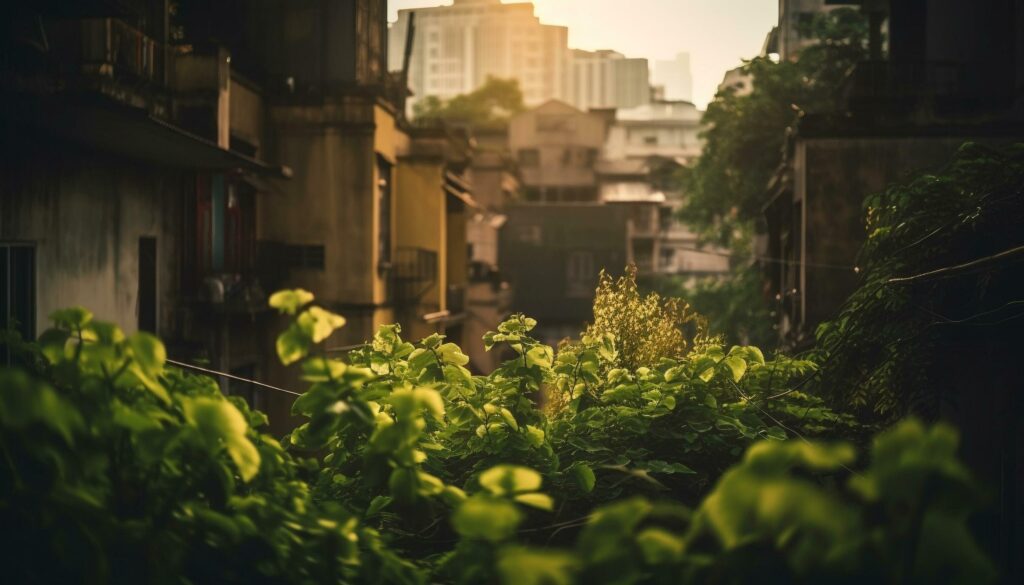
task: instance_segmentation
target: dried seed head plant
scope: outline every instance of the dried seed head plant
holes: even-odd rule
[[[621,366],[632,369],[644,366],[654,366],[661,357],[678,358],[683,357],[695,347],[709,342],[707,319],[696,312],[685,300],[677,298],[663,298],[656,293],[641,294],[636,282],[637,268],[630,264],[622,277],[614,278],[605,271],[601,271],[593,307],[594,321],[587,328],[584,335],[597,338],[604,334],[610,334],[614,336]]]

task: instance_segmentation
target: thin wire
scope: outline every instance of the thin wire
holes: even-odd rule
[[[244,382],[283,393],[295,396],[302,396],[302,394],[253,380],[222,372],[190,364],[168,359],[165,362],[181,367],[188,368],[206,373],[224,377],[235,380]]]
[[[749,256],[755,260],[780,264],[795,265],[803,264],[809,267],[842,270],[855,270],[858,266],[852,265],[812,262],[803,262],[796,260],[757,255]],[[723,252],[693,247],[675,247],[671,249],[696,252],[723,257],[732,257],[737,255],[729,252]]]
[[[1024,255],[1024,246],[1018,246],[1013,248],[988,256],[960,264],[937,269],[911,276],[888,279],[888,283],[907,283],[930,278],[944,278],[986,269],[990,265],[1017,256]]]
[[[733,386],[739,394],[759,411],[778,425],[791,433],[808,445],[812,445],[811,442],[798,432],[783,423],[759,406],[752,398],[745,394],[739,386],[731,379],[727,377],[727,379]],[[861,474],[842,463],[838,463],[842,468],[854,475],[860,476]]]
[[[347,352],[364,347],[367,347],[371,345],[370,343],[361,343],[352,345],[328,348],[324,351],[327,353],[338,353]]]

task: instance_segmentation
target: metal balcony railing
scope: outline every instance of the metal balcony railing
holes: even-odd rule
[[[395,251],[392,267],[392,281],[394,289],[394,298],[396,303],[402,305],[414,304],[436,284],[438,279],[438,252],[416,247],[398,247]]]
[[[138,29],[121,20],[112,18],[87,18],[56,23],[51,34],[51,42],[65,67],[64,72],[69,75],[96,75],[114,78],[122,78],[164,84],[167,61],[172,57],[165,46],[146,35]]]
[[[448,285],[446,293],[446,302],[447,310],[453,315],[465,312],[466,288],[464,285]]]

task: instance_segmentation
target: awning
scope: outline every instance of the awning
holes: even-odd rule
[[[469,191],[469,187],[467,183],[459,177],[450,171],[445,171],[445,179],[443,187],[446,192],[461,201],[467,206],[474,209],[480,209],[481,207],[473,198]]]
[[[37,131],[93,149],[169,167],[209,170],[240,170],[287,178],[291,172],[287,167],[270,165],[264,162],[218,146],[215,142],[189,132],[153,116],[141,109],[105,102],[80,102],[64,99],[38,97],[33,99],[16,100],[1,114],[10,124],[23,127],[30,132]]]

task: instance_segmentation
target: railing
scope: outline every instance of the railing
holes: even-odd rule
[[[392,264],[392,278],[394,289],[394,297],[397,304],[402,305],[414,304],[437,283],[438,275],[438,252],[416,247],[398,247],[395,251],[394,260]]]
[[[465,285],[450,285],[447,287],[446,298],[446,303],[448,311],[452,314],[458,314],[465,311],[466,289]]]
[[[51,34],[51,43],[62,61],[69,66],[65,71],[72,74],[99,75],[109,77],[122,77],[164,84],[169,54],[165,46],[144,34],[139,30],[119,19],[107,18],[88,18],[56,23]]]

